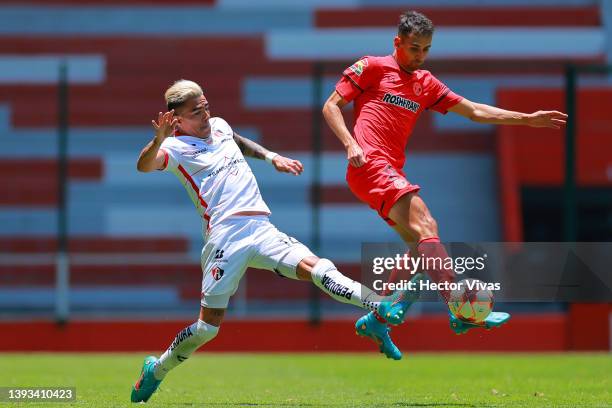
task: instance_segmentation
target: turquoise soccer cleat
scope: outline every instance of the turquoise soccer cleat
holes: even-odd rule
[[[417,286],[416,290],[406,290],[396,291],[391,298],[393,300],[386,302],[382,302],[379,308],[379,315],[386,320],[389,324],[396,325],[403,323],[407,314],[406,312],[413,303],[418,300],[420,293],[418,282],[426,277],[421,273],[416,273],[410,281],[411,282],[415,282]]]
[[[140,377],[139,378],[132,388],[131,397],[131,402],[147,402],[158,387],[161,381],[154,378],[154,366],[157,358],[153,356],[149,356],[145,358]]]
[[[470,323],[457,318],[453,314],[449,312],[449,318],[450,328],[458,335],[465,334],[469,330],[475,328],[483,328],[489,330],[493,328],[498,327],[502,325],[507,322],[511,318],[510,314],[503,312],[491,312],[483,322],[479,324]]]
[[[380,352],[385,354],[389,358],[396,360],[400,360],[402,358],[402,354],[398,347],[394,344],[389,335],[390,329],[385,322],[383,323],[377,320],[373,312],[371,312],[358,319],[355,325],[356,333],[360,336],[368,337],[374,341],[379,347]]]

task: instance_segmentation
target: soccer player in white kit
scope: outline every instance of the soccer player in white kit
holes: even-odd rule
[[[266,269],[288,278],[310,281],[336,300],[373,311],[401,322],[402,304],[379,296],[368,288],[340,273],[330,260],[317,258],[305,245],[278,230],[268,220],[270,211],[262,198],[255,178],[243,155],[268,160],[278,171],[299,175],[303,169],[301,162],[268,151],[258,144],[235,133],[227,122],[219,117],[211,117],[208,102],[197,82],[178,80],[166,91],[165,98],[168,112],[159,114],[157,121],[152,121],[156,136],[141,152],[137,165],[138,170],[144,172],[159,170],[172,172],[185,188],[203,221],[203,235],[205,240],[201,260],[203,274],[201,305],[199,319],[179,332],[166,351],[158,358],[150,356],[145,359],[140,378],[132,387],[131,402],[147,401],[170,370],[187,359],[194,351],[217,335],[231,296],[236,292],[239,282],[247,267]],[[388,333],[384,332],[374,339],[378,344],[391,343]]]

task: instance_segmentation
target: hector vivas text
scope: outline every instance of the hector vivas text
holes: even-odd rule
[[[427,257],[421,256],[413,257],[407,254],[397,254],[393,257],[374,257],[372,265],[372,272],[376,275],[381,275],[386,271],[390,271],[394,269],[400,271],[409,271],[411,276],[419,271],[423,271],[439,269],[452,269],[459,275],[471,271],[481,271],[485,268],[486,254],[478,257],[459,257],[453,258],[449,256],[445,258],[435,257]],[[456,290],[460,289],[477,290],[501,290],[501,283],[494,283],[474,282],[470,281],[464,282],[439,282],[439,283],[423,280],[412,282],[407,279],[402,279],[396,282],[386,282],[382,279],[375,279],[373,282],[373,288],[378,291],[410,290],[415,291],[430,290],[434,291],[439,290]],[[466,288],[461,288],[462,285],[466,285]]]

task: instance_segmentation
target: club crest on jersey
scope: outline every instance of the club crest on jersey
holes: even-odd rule
[[[383,96],[382,101],[405,109],[415,113],[419,110],[420,104],[409,99],[396,95],[389,93],[387,93]]]
[[[363,59],[356,62],[352,65],[351,64],[350,68],[357,76],[361,76],[365,68],[368,64],[367,59]]]
[[[406,180],[403,178],[398,178],[394,180],[393,183],[396,189],[401,189],[407,186],[408,184],[407,180]]]
[[[407,186],[408,184],[407,180],[396,171],[392,166],[388,165],[387,165],[385,169],[383,171],[387,176],[389,181],[393,183],[394,187],[397,189],[401,189]]]
[[[420,96],[422,92],[422,86],[420,82],[413,82],[412,84],[412,88],[414,93],[416,96]]]
[[[216,266],[211,269],[211,273],[213,277],[216,281],[218,281],[222,278],[224,274],[224,270],[220,268],[217,266]]]

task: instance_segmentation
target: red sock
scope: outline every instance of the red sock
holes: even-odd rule
[[[444,246],[440,243],[440,239],[437,237],[432,237],[423,239],[418,242],[417,248],[419,255],[423,256],[424,260],[428,258],[438,258],[442,259],[441,268],[428,268],[426,271],[432,280],[437,283],[446,282],[454,282],[455,278],[455,274],[452,268],[446,267],[446,269],[444,260],[449,256]],[[440,290],[439,293],[447,304],[451,292],[447,290]],[[430,261],[430,266],[441,266],[439,265],[431,265],[439,263]]]

